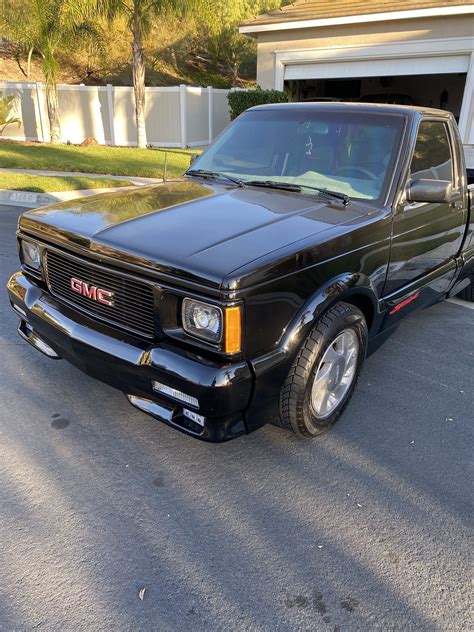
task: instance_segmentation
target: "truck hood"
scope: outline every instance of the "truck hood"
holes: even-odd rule
[[[87,249],[99,255],[110,257],[188,281],[196,281],[220,289],[231,274],[234,278],[233,287],[237,287],[238,269],[271,253],[287,247],[293,243],[342,224],[349,223],[373,211],[372,207],[352,202],[348,207],[289,192],[252,187],[231,187],[185,179],[169,183],[69,201],[27,212],[20,218],[20,229],[66,248]]]

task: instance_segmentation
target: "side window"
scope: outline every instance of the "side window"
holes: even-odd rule
[[[436,121],[424,121],[420,125],[410,170],[410,176],[412,180],[424,179],[453,181],[453,163],[450,146],[447,128],[445,123]]]

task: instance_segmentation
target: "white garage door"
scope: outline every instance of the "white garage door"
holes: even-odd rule
[[[452,73],[464,73],[468,71],[470,59],[469,55],[434,56],[421,57],[378,59],[359,61],[331,61],[296,64],[285,63],[284,80],[311,79],[330,79],[363,77],[407,75],[418,75]]]
[[[275,51],[275,79],[274,84],[277,89],[283,89],[285,80],[349,79],[374,77],[431,75],[466,74],[466,82],[460,115],[459,126],[464,143],[469,146],[474,146],[474,53],[472,37],[456,37],[437,40],[416,40],[392,42],[385,44],[368,44],[327,47],[301,50],[287,50]]]

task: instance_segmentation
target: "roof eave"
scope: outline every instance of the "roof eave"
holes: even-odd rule
[[[470,14],[474,13],[474,5],[461,5],[438,7],[434,7],[426,9],[419,9],[369,14],[363,14],[306,20],[292,21],[280,21],[268,23],[262,23],[257,20],[251,23],[243,24],[239,27],[239,33],[253,37],[257,37],[259,33],[265,32],[309,28],[318,28],[328,26],[346,25],[370,22],[388,21],[420,18]]]

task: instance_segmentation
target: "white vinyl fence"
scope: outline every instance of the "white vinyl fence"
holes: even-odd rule
[[[230,122],[227,98],[229,90],[180,85],[176,87],[146,87],[146,120],[147,140],[149,144],[162,147],[194,147],[209,144]],[[78,144],[88,137],[94,137],[100,144],[134,146],[137,140],[134,109],[134,95],[132,87],[115,87],[110,84],[106,86],[58,85],[59,112],[63,142]],[[21,127],[12,124],[6,128],[2,138],[35,141],[49,141],[49,125],[47,113],[44,84],[40,82],[0,82],[0,93],[16,96],[13,113],[23,121]]]

